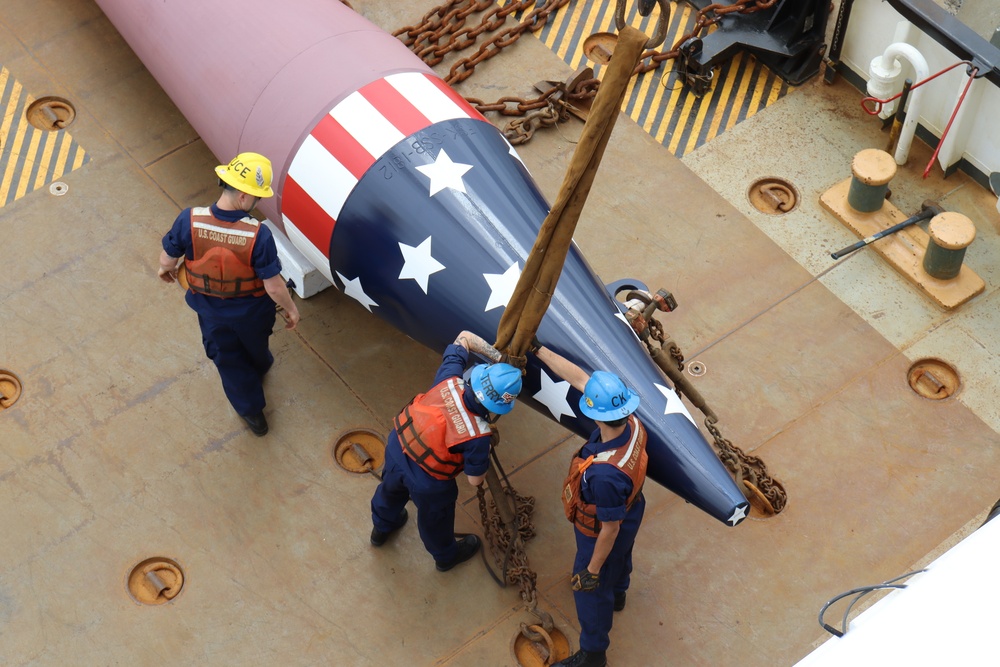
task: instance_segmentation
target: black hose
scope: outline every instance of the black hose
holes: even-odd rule
[[[820,626],[835,636],[842,638],[847,631],[848,616],[854,605],[861,600],[864,596],[877,590],[894,589],[905,589],[908,585],[894,583],[927,570],[920,570],[905,574],[880,584],[856,588],[840,594],[831,599],[821,608],[818,619]],[[830,606],[841,599],[853,595],[857,596],[848,606],[843,616],[841,631],[824,622],[824,614]]]

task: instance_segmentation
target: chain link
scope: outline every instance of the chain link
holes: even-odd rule
[[[705,427],[713,437],[720,459],[735,478],[739,487],[743,491],[744,481],[749,482],[766,500],[775,514],[780,513],[787,503],[787,495],[782,484],[770,475],[766,465],[759,457],[747,454],[722,435],[721,431],[717,426],[718,418],[704,399],[698,396],[703,405],[698,406],[705,416]],[[651,316],[646,321],[650,333],[646,343],[651,352],[655,349],[649,339],[659,342],[661,348],[667,351],[676,364],[678,372],[684,372],[684,357],[679,347],[670,337],[666,335],[660,322]],[[678,395],[685,395],[680,383],[674,382],[674,388]],[[699,401],[691,401],[697,405]]]
[[[771,8],[778,0],[742,0],[731,5],[725,5],[718,3],[711,4],[698,11],[694,26],[691,31],[675,41],[673,48],[659,52],[650,50],[643,54],[642,61],[649,61],[640,63],[633,72],[634,75],[648,72],[657,69],[661,63],[667,60],[677,58],[680,54],[680,46],[692,38],[697,37],[711,26],[720,22],[724,16],[735,13],[744,14],[749,14]]]
[[[534,509],[535,502],[533,497],[520,495],[510,484],[502,468],[494,448],[491,454],[493,465],[499,476],[501,489],[491,489],[492,494],[502,493],[501,498],[492,497],[487,501],[484,485],[478,487],[477,496],[484,536],[495,565],[502,573],[501,585],[517,585],[526,610],[542,620],[542,627],[547,634],[554,627],[552,617],[547,613],[537,609],[537,574],[530,568],[524,544],[536,535],[531,519]],[[513,504],[516,529],[513,534],[502,518],[495,502],[499,501]],[[540,634],[532,632],[527,624],[521,623],[521,631],[530,641],[543,641]],[[493,442],[499,444],[499,434],[494,426]]]
[[[400,28],[393,34],[430,66],[438,65],[447,54],[464,50],[476,44],[480,36],[498,31],[505,23],[509,15],[527,12],[519,23],[500,32],[488,40],[472,55],[457,61],[452,67],[445,81],[452,84],[465,80],[473,73],[477,65],[499,53],[502,49],[515,43],[524,32],[536,32],[546,25],[551,14],[573,0],[547,0],[540,6],[533,0],[520,0],[501,6],[490,0],[450,0],[428,12],[418,25]],[[477,25],[466,27],[466,20],[470,15],[479,12],[485,12]]]
[[[508,16],[515,14],[524,15],[519,23],[496,34],[483,43],[475,53],[455,62],[444,80],[453,85],[470,77],[479,64],[497,55],[505,48],[513,44],[526,32],[536,32],[546,25],[551,15],[575,0],[547,0],[539,6],[536,0],[520,0],[501,6],[493,0],[449,0],[426,13],[418,24],[397,29],[393,34],[430,66],[439,65],[449,53],[456,53],[474,46],[481,36],[494,33],[505,24]],[[531,116],[520,123],[509,123],[503,133],[513,145],[528,142],[538,127],[548,127],[568,119],[565,108],[553,106],[551,98],[554,89],[536,98],[528,99],[509,95],[489,104],[474,98],[466,98],[481,113],[496,111],[505,116]],[[661,63],[680,56],[680,45],[703,32],[729,14],[749,14],[771,8],[778,0],[742,0],[732,5],[714,3],[698,11],[693,30],[676,41],[673,49],[662,51],[647,50],[632,75],[637,75],[657,69]],[[580,82],[572,91],[562,90],[564,100],[581,101],[594,98],[601,82],[596,78]],[[484,12],[477,25],[466,25],[470,15]]]

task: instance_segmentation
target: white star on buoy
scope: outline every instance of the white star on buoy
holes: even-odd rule
[[[413,247],[399,241],[399,246],[404,259],[404,264],[399,275],[399,280],[410,279],[415,280],[424,292],[428,294],[428,282],[430,275],[446,268],[443,264],[434,259],[431,253],[431,247],[432,237],[428,236],[420,245]]]
[[[429,196],[433,196],[446,188],[451,188],[464,193],[466,192],[462,176],[471,169],[473,165],[453,162],[443,148],[433,164],[419,166],[415,168],[430,179],[430,185]]]
[[[365,293],[360,282],[360,278],[356,278],[352,280],[347,280],[340,272],[335,273],[344,285],[344,293],[360,302],[369,312],[372,312],[370,307],[379,305]]]
[[[482,274],[491,288],[491,295],[485,309],[487,311],[500,306],[506,306],[512,296],[521,272],[519,264],[515,261],[504,274]]]
[[[566,381],[554,382],[544,370],[540,370],[540,391],[533,395],[534,399],[543,404],[548,408],[554,419],[558,422],[563,414],[573,418],[574,414],[567,400],[570,383]]]
[[[654,385],[666,399],[666,404],[664,410],[664,414],[682,414],[694,423],[693,419],[684,405],[680,398],[674,390],[660,384],[654,383]]]
[[[741,520],[746,517],[746,513],[747,505],[741,505],[735,509],[733,514],[727,521],[731,523],[734,526]]]

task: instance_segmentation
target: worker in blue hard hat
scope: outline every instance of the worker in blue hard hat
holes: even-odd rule
[[[454,531],[455,507],[458,496],[457,476],[463,472],[472,486],[483,484],[489,464],[492,431],[491,425],[498,417],[511,411],[522,384],[520,369],[502,361],[505,357],[482,338],[464,330],[445,351],[431,388],[425,393],[417,395],[397,416],[388,437],[382,479],[371,501],[373,528],[369,542],[376,547],[382,546],[391,534],[407,522],[406,502],[412,500],[417,510],[418,531],[426,549],[433,556],[437,571],[447,571],[475,555],[482,543],[477,536],[470,534],[457,539]],[[472,366],[468,382],[462,379],[471,351],[494,363]]]
[[[582,393],[578,411],[594,421],[597,427],[583,447],[572,458],[562,495],[566,516],[574,524],[577,548],[571,581],[581,633],[578,652],[554,665],[565,667],[604,667],[614,612],[624,610],[632,569],[632,548],[644,513],[645,501],[641,492],[647,468],[646,431],[635,414],[641,398],[613,373],[598,371],[589,374],[574,363],[536,342],[531,349],[540,361]]]

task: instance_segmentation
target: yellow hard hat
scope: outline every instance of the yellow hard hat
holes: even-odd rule
[[[240,191],[256,197],[269,197],[274,194],[271,188],[272,174],[271,162],[265,156],[251,152],[246,152],[238,155],[227,165],[220,165],[215,168],[216,173],[222,181]]]

